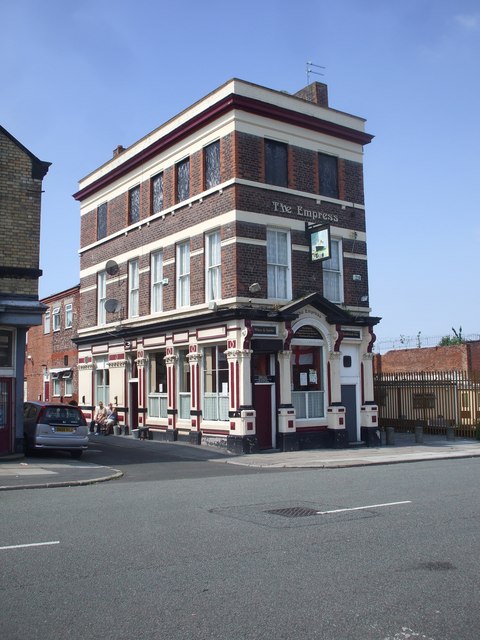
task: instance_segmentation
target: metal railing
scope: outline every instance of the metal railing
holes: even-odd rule
[[[447,427],[454,427],[456,435],[462,437],[475,437],[480,423],[480,380],[478,376],[470,375],[462,371],[437,371],[433,372],[417,372],[383,373],[374,376],[374,387],[375,401],[379,408],[379,425],[385,427],[394,427],[396,431],[403,432],[413,431],[415,426],[423,426],[425,433],[442,435],[447,433]]]

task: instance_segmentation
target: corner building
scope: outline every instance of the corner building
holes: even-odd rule
[[[326,84],[313,83],[293,96],[234,78],[128,148],[116,147],[111,160],[80,181],[76,197],[81,207],[80,319],[77,338],[80,405],[87,414],[100,400],[117,403],[122,420],[132,429],[147,428],[150,438],[225,446],[237,454],[272,448],[284,450],[318,447],[342,447],[361,439],[370,444],[377,436],[377,408],[374,403],[372,366],[373,326],[380,320],[369,315],[362,149],[373,139],[364,129],[364,119],[329,108]],[[309,226],[329,225],[330,257],[322,262],[311,261]]]

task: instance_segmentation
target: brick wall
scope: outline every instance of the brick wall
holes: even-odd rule
[[[106,262],[128,252],[140,255],[140,315],[149,314],[150,301],[149,252],[145,247],[152,242],[164,250],[164,276],[170,283],[163,288],[163,307],[166,312],[176,308],[175,281],[175,266],[167,262],[175,259],[175,247],[162,245],[162,239],[179,233],[188,238],[191,225],[211,221],[211,229],[215,228],[215,218],[234,209],[270,215],[284,219],[287,228],[291,219],[304,222],[327,222],[352,231],[352,238],[343,239],[343,252],[366,255],[366,244],[353,238],[353,232],[365,232],[365,216],[362,209],[344,208],[333,202],[316,203],[314,199],[290,193],[274,191],[267,185],[261,184],[264,179],[264,138],[237,132],[220,140],[221,181],[234,176],[260,183],[255,187],[235,184],[185,205],[180,202],[172,213],[149,220],[149,224],[135,228],[81,254],[81,270],[95,266],[100,270]],[[266,247],[241,243],[234,247],[229,246],[222,249],[222,297],[253,296],[248,290],[249,285],[258,281],[263,289],[256,297],[267,297]],[[318,153],[295,146],[289,146],[289,186],[298,191],[315,194],[318,190]],[[292,253],[293,299],[323,289],[322,264],[309,262],[307,251],[301,252],[294,249]],[[368,308],[368,302],[361,302],[361,297],[368,295],[367,261],[349,257],[344,261],[345,303]],[[204,234],[190,238],[191,264],[191,305],[205,303],[205,273]],[[348,200],[363,202],[362,166],[357,163],[339,160],[339,179],[341,195]],[[120,300],[123,318],[128,316],[128,264],[119,264],[119,273],[107,279],[107,297]],[[95,289],[88,291],[88,287],[96,287],[96,276],[83,278],[81,329],[97,324],[97,294]],[[128,209],[128,191],[108,202],[108,234],[124,230]],[[263,224],[228,224],[221,232],[223,240],[238,236],[266,242],[266,230]],[[204,191],[203,151],[197,151],[190,156],[190,198]],[[83,247],[96,241],[96,210],[82,216],[81,242]],[[164,210],[175,205],[175,166],[164,168]],[[151,213],[151,191],[150,178],[141,183],[141,219]],[[292,231],[292,245],[308,247],[308,239],[305,232]],[[289,209],[281,210],[273,203],[280,200]],[[360,275],[360,280],[353,280],[353,275]]]
[[[390,351],[382,355],[376,355],[374,365],[376,373],[414,372],[431,371],[451,371],[455,370],[469,372],[473,371],[480,372],[480,341],[458,345],[444,346]]]
[[[34,169],[35,161],[24,149],[0,129],[0,192],[2,196],[0,202],[0,266],[38,270],[39,264],[40,215],[41,203],[42,179],[33,177],[35,173]],[[38,276],[36,277],[0,277],[0,293],[38,298]]]

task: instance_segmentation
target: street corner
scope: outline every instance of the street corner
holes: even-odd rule
[[[0,491],[20,489],[50,488],[88,485],[121,478],[124,474],[120,470],[87,462],[50,460],[46,459],[36,460],[29,458],[23,458],[16,460],[0,461]]]

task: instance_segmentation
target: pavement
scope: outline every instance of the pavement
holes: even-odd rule
[[[395,434],[393,444],[372,447],[353,445],[346,449],[321,449],[292,452],[282,452],[275,450],[240,456],[236,456],[217,449],[212,452],[212,462],[240,465],[265,469],[288,468],[341,468],[374,465],[380,465],[461,458],[480,457],[480,441],[467,439],[448,440],[440,436],[424,436],[422,443],[417,443],[413,434]],[[67,458],[42,456],[35,457],[19,457],[0,458],[0,490],[65,487],[69,486],[93,484],[121,478],[124,473],[119,469]],[[149,447],[163,446],[162,442],[146,440],[143,444]],[[120,438],[124,441],[140,442],[130,436],[109,436],[109,438]],[[183,443],[177,444],[182,447],[191,447]]]

